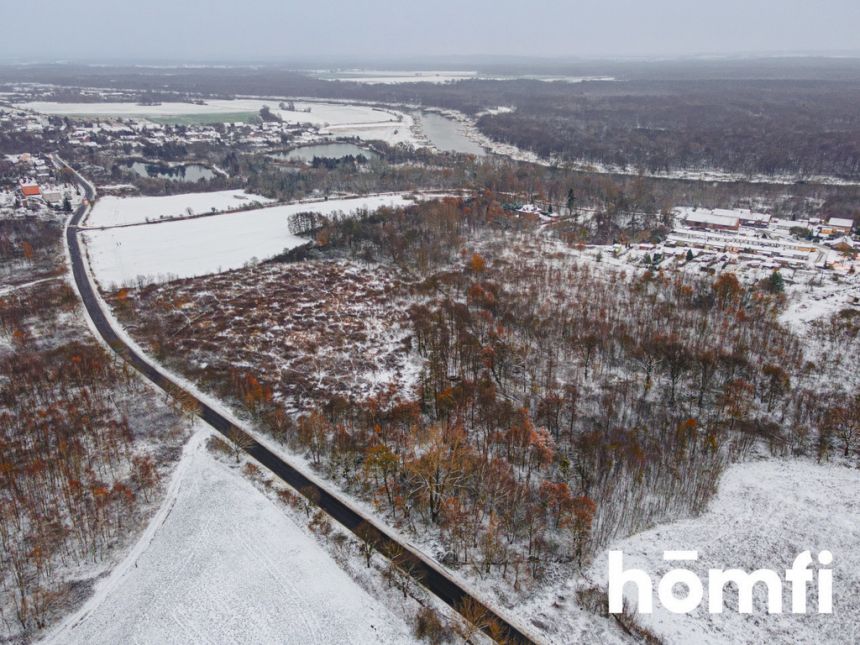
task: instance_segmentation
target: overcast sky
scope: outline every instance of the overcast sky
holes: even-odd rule
[[[183,61],[276,60],[442,56],[505,55],[554,57],[671,56],[743,53],[860,53],[860,0],[306,0],[0,0],[0,60],[168,60]]]

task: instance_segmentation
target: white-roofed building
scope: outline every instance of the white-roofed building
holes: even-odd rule
[[[737,214],[724,214],[709,210],[696,210],[687,212],[684,219],[685,226],[692,228],[715,230],[726,230],[739,231],[740,219]]]
[[[768,227],[771,221],[771,215],[763,213],[758,213],[750,211],[737,211],[740,218],[740,224],[747,227],[766,228]]]
[[[822,233],[829,229],[829,233],[824,234],[837,235],[850,235],[853,227],[853,220],[845,218],[830,218],[827,223],[823,228]]]

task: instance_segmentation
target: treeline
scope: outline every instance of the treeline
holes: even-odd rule
[[[303,169],[287,172],[277,163],[261,155],[243,156],[239,172],[248,178],[248,189],[272,198],[290,200],[305,197],[317,191],[327,194],[341,192],[362,193],[435,189],[490,191],[502,202],[538,201],[552,208],[555,213],[570,214],[568,207],[572,202],[574,221],[568,223],[568,232],[589,242],[650,241],[670,219],[661,217],[679,204],[709,208],[750,208],[759,211],[766,202],[768,213],[788,219],[799,219],[814,216],[860,217],[860,191],[857,187],[802,184],[791,186],[724,182],[712,183],[578,172],[562,165],[550,166],[511,162],[494,158],[476,159],[463,156],[433,156],[396,147],[377,146],[386,161],[367,163],[359,174],[345,169]],[[579,227],[594,213],[595,217],[589,227]]]
[[[21,218],[19,219],[0,219],[0,263],[22,261],[32,264],[39,264],[48,256],[56,252],[56,242],[61,230],[61,222],[48,221],[32,218]]]
[[[356,166],[350,163],[318,164],[314,167],[297,169],[293,168],[285,169],[282,165],[262,155],[243,156],[239,168],[243,177],[247,178],[245,186],[247,190],[272,198],[282,200],[293,200],[305,198],[315,194],[352,193],[362,194],[380,192],[409,191],[423,189],[444,189],[457,190],[469,184],[468,166],[464,163],[454,163],[444,166],[432,166],[416,163],[395,165],[374,161],[361,164],[361,172],[356,172]],[[412,157],[412,152],[400,151],[403,157]],[[398,154],[396,149],[391,149],[393,157]]]

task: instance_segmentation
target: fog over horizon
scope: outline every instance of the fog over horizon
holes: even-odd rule
[[[133,5],[112,0],[30,0],[24,3],[5,2],[0,9],[0,23],[8,26],[0,43],[0,63],[63,61],[92,62],[254,62],[371,62],[465,61],[479,57],[524,58],[640,58],[783,54],[860,55],[860,3],[855,0],[823,0],[814,4],[797,0],[727,0],[707,4],[678,0],[587,0],[575,3],[556,0],[525,2],[477,0],[467,3],[448,0],[413,5],[387,0],[369,0],[360,3],[326,0],[309,3],[292,0],[247,0],[243,3],[197,0],[178,2],[151,0]]]

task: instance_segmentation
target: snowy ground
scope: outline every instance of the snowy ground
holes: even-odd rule
[[[94,597],[53,635],[54,643],[185,643],[189,642],[278,643],[406,643],[414,641],[405,623],[368,594],[343,572],[323,549],[248,481],[206,452],[198,434],[187,451],[163,510],[128,559],[97,587]]]
[[[355,137],[364,141],[374,141],[381,140],[393,146],[401,143],[414,145],[419,148],[423,143],[416,134],[413,118],[409,115],[404,115],[402,122],[395,121],[373,124],[348,124],[328,126],[321,133],[332,138]]]
[[[321,80],[350,82],[368,84],[401,84],[421,82],[441,84],[473,79],[492,80],[515,80],[519,79],[536,80],[547,82],[556,82],[579,83],[587,81],[614,81],[615,77],[599,76],[584,77],[580,76],[531,74],[523,75],[510,74],[506,75],[492,75],[482,74],[476,71],[441,71],[419,70],[373,70],[356,69],[352,70],[319,71],[311,70],[310,73]]]
[[[199,365],[216,378],[228,375],[234,366],[248,366],[257,378],[272,385],[275,400],[283,404],[290,415],[310,412],[323,401],[337,395],[352,401],[390,395],[392,385],[400,398],[413,397],[424,362],[407,349],[410,335],[407,312],[412,301],[404,296],[396,273],[385,265],[322,260],[311,263],[274,263],[132,291],[124,302],[134,308],[125,320],[131,332],[145,338],[162,324],[175,331],[170,335],[170,354],[184,357],[183,364],[193,370],[187,374],[195,379]],[[179,300],[185,304],[178,310],[170,306]],[[230,388],[228,377],[222,383]]]
[[[855,276],[842,276],[839,281],[834,281],[831,274],[823,274],[804,275],[804,279],[787,289],[788,301],[786,309],[780,316],[780,321],[801,334],[807,332],[809,323],[826,319],[844,309],[855,307],[860,303],[860,280]]]
[[[303,211],[349,214],[359,209],[375,210],[383,206],[401,206],[410,203],[402,194],[384,195],[309,203],[299,203],[205,217],[101,230],[88,230],[84,237],[94,274],[103,288],[135,283],[139,276],[151,281],[183,277],[191,277],[234,269],[277,255],[285,250],[304,244],[308,241],[290,234],[288,224],[290,216]],[[149,198],[131,198],[124,201],[130,206],[138,199],[148,200]]]
[[[609,548],[623,550],[625,568],[640,568],[651,573],[654,581],[678,564],[662,561],[664,550],[699,550],[699,562],[683,564],[707,582],[707,569],[736,567],[749,571],[762,567],[784,572],[798,553],[809,549],[814,556],[825,548],[834,554],[833,615],[811,613],[805,615],[756,613],[744,616],[729,608],[721,615],[708,615],[706,607],[691,615],[677,615],[664,611],[655,600],[655,613],[638,619],[669,643],[857,643],[860,635],[860,471],[834,464],[820,465],[810,461],[770,460],[735,465],[726,472],[709,510],[700,517],[662,525],[614,544]],[[551,608],[552,594],[537,600],[533,608],[545,618],[563,626],[569,617]],[[599,554],[588,574],[605,588],[607,555]],[[808,603],[813,612],[817,604],[814,584],[809,587]],[[784,585],[784,608],[791,609],[790,585]],[[634,587],[628,586],[629,597],[635,605]]]
[[[125,225],[152,221],[162,218],[171,218],[208,213],[214,211],[227,211],[246,207],[254,202],[262,204],[273,201],[264,197],[247,193],[241,190],[227,190],[223,191],[149,197],[123,197],[109,196],[101,197],[96,203],[86,221],[87,226],[95,227]]]
[[[349,82],[367,84],[400,84],[421,82],[438,84],[449,83],[464,80],[477,78],[478,74],[474,71],[449,71],[373,70],[345,70],[312,72],[316,77],[322,80]]]

